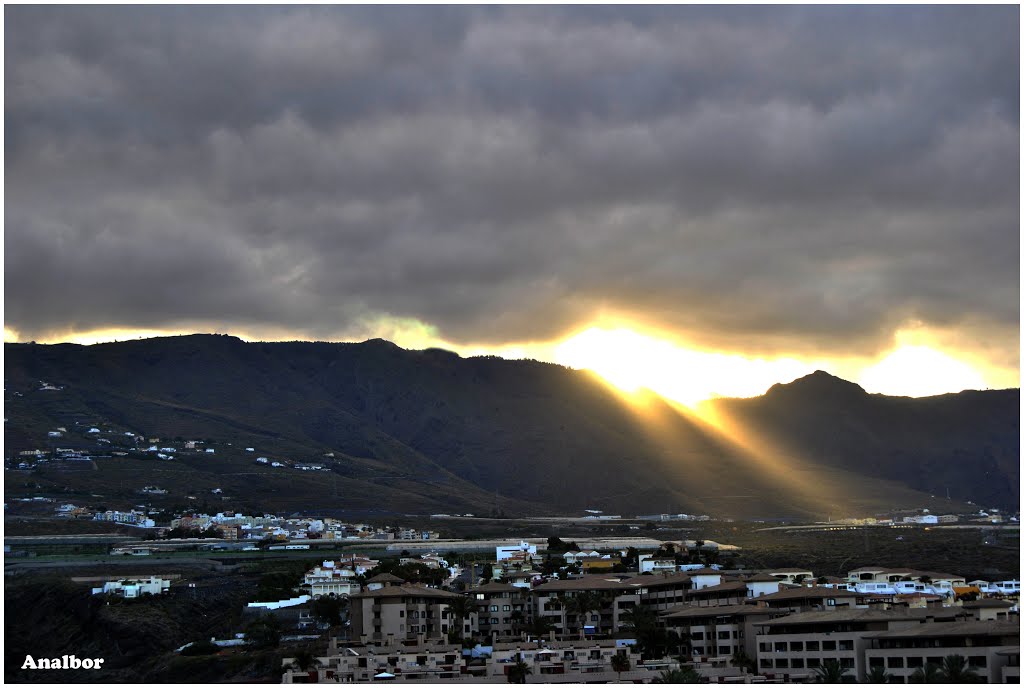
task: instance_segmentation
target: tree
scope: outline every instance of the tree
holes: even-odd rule
[[[756,673],[756,661],[747,655],[743,649],[737,649],[733,654],[730,661],[733,666],[742,670],[752,673]]]
[[[631,666],[627,653],[621,652],[614,654],[611,658],[611,667],[617,674],[617,678],[618,682],[621,682],[621,673],[630,670]]]
[[[944,683],[978,683],[984,681],[973,668],[969,667],[967,661],[963,656],[957,655],[951,655],[944,658],[940,669],[942,678]]]
[[[458,638],[465,638],[464,625],[464,620],[477,611],[478,606],[475,600],[467,596],[454,599],[447,608],[454,619]]]
[[[578,593],[567,601],[566,605],[568,612],[578,615],[581,641],[585,636],[585,627],[587,615],[592,611],[599,611],[601,607],[601,601],[597,594],[587,591],[583,591]]]
[[[867,674],[863,683],[870,684],[882,684],[889,683],[892,677],[886,673],[884,666],[876,666],[871,668]]]
[[[342,622],[341,613],[343,606],[343,602],[340,598],[327,596],[322,596],[312,601],[311,610],[318,620],[327,623],[331,626],[340,626]]]
[[[280,641],[280,624],[277,618],[270,614],[264,614],[247,626],[245,631],[247,640],[258,648],[276,647]]]
[[[644,659],[659,659],[678,647],[679,637],[676,633],[667,630],[658,624],[658,615],[654,608],[646,605],[638,605],[624,612],[621,618],[624,626],[632,630],[637,640],[638,647]]]
[[[529,633],[535,637],[540,637],[548,635],[554,626],[554,623],[551,617],[547,616],[536,615],[533,618],[529,626]]]
[[[701,683],[701,674],[691,667],[680,667],[682,668],[662,671],[657,677],[652,680],[652,683],[665,684],[696,683]]]
[[[816,679],[815,683],[822,683],[833,684],[850,682],[850,678],[846,669],[842,667],[838,661],[833,659],[829,659],[824,661],[819,667],[815,668]]]
[[[915,670],[909,678],[909,683],[933,684],[941,682],[943,675],[939,664],[931,662],[926,662],[924,666]]]
[[[508,669],[507,678],[508,683],[521,684],[525,684],[528,675],[532,674],[532,670],[522,659],[521,654],[517,659],[517,661]]]
[[[297,671],[305,672],[320,666],[322,662],[307,648],[302,648],[296,651],[292,661],[288,664],[288,668]]]

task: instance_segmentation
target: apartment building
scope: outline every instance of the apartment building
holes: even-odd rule
[[[426,683],[457,679],[465,673],[465,665],[461,645],[426,642],[423,638],[411,643],[375,644],[368,645],[354,644],[340,645],[332,638],[327,655],[317,657],[319,664],[309,669],[300,669],[294,666],[294,658],[284,658],[283,665],[285,669],[282,679],[283,683],[399,681],[413,680]]]
[[[1001,678],[1000,683],[1009,684],[1020,684],[1020,645],[1013,647],[999,650],[996,654],[1007,659],[1007,664],[1001,667]]]
[[[487,663],[486,677],[506,677],[511,666],[521,660],[529,666],[534,677],[543,677],[544,682],[607,682],[617,680],[617,675],[611,664],[613,655],[624,655],[629,659],[631,668],[635,668],[640,662],[640,655],[633,644],[614,640],[586,640],[546,641],[542,643],[497,643],[493,646],[491,658]],[[651,676],[649,670],[639,675]]]
[[[532,619],[532,604],[529,590],[506,583],[491,582],[471,589],[466,594],[477,603],[477,612],[465,621],[464,632],[501,637],[515,634]]]
[[[826,610],[839,607],[863,607],[867,605],[867,595],[851,591],[831,588],[823,586],[792,588],[750,599],[748,603],[755,604],[775,609],[787,609],[793,611],[803,611]]]
[[[736,651],[741,650],[749,657],[756,657],[756,629],[754,623],[767,620],[787,613],[740,603],[714,606],[698,606],[682,605],[662,614],[661,620],[666,629],[676,632],[689,643],[689,653],[695,661],[711,661],[717,658],[731,658]]]
[[[946,656],[959,655],[965,658],[968,666],[989,683],[1003,683],[1003,668],[1009,665],[1014,649],[1017,653],[1019,667],[1019,624],[1014,622],[969,620],[944,623],[919,624],[866,635],[865,659],[868,667],[884,667],[893,682],[907,683],[914,672],[930,663],[940,665]]]
[[[625,604],[618,598],[628,592],[635,593],[636,589],[628,586],[619,578],[594,575],[573,579],[550,581],[533,588],[533,616],[550,618],[551,626],[559,636],[566,637],[580,632],[580,621],[570,608],[569,600],[578,594],[584,592],[592,594],[599,602],[599,608],[592,611],[582,625],[585,631],[596,632],[599,627],[602,632],[609,633],[619,629],[619,615],[636,604],[636,595]]]
[[[804,612],[752,623],[757,629],[757,663],[759,673],[788,681],[798,681],[812,676],[816,668],[829,659],[837,660],[842,668],[858,681],[863,679],[866,673],[865,651],[870,645],[868,635],[892,630],[916,627],[926,624],[932,626],[949,626],[962,612],[956,608],[916,610],[877,610],[850,608]]]
[[[534,615],[551,619],[553,626],[562,637],[579,632],[580,623],[567,604],[568,600],[580,592],[588,592],[598,598],[601,608],[591,611],[583,624],[585,632],[613,633],[621,629],[623,614],[639,605],[648,606],[659,612],[667,610],[686,601],[686,596],[693,586],[688,574],[671,574],[665,573],[656,575],[643,575],[628,577],[593,575],[573,579],[550,581],[534,588]]]
[[[363,643],[377,643],[389,640],[400,641],[415,640],[421,636],[428,641],[445,637],[454,620],[449,609],[454,600],[461,598],[460,594],[402,582],[352,595],[350,599],[351,628],[352,638]]]
[[[325,596],[349,596],[361,592],[361,587],[355,579],[355,571],[342,565],[338,562],[328,560],[308,571],[304,576],[303,586],[309,586],[309,594],[314,598]]]

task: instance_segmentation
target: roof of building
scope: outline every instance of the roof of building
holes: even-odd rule
[[[401,597],[408,596],[449,599],[462,598],[461,594],[439,589],[409,584],[403,585],[396,585],[384,587],[376,590],[369,590],[351,596],[351,599],[376,598]]]
[[[466,592],[474,593],[483,592],[513,592],[517,593],[525,591],[524,589],[506,583],[496,582],[493,581],[488,583],[474,587]]]
[[[745,579],[745,582],[751,583],[762,582],[777,583],[780,581],[777,577],[770,575],[766,573],[757,573]]]
[[[955,608],[927,609],[912,609],[890,610],[851,608],[844,608],[834,610],[802,612],[783,617],[755,623],[760,626],[792,625],[880,621],[904,621],[908,620],[925,621],[930,618],[939,619],[954,619],[963,612]],[[952,625],[951,623],[925,625]]]
[[[535,587],[533,591],[542,592],[589,590],[623,590],[633,587],[627,585],[621,580],[600,575],[591,575],[578,578],[559,580],[551,580]]]
[[[973,601],[965,601],[962,605],[964,609],[1000,608],[1001,609],[1013,607],[1014,603],[1006,600],[990,598],[986,598]]]
[[[662,618],[701,618],[739,615],[744,616],[773,613],[766,609],[743,604],[712,606],[697,606],[682,604],[660,614]]]
[[[401,583],[405,583],[405,580],[389,573],[380,573],[368,580],[367,583],[390,582]]]
[[[812,573],[810,569],[804,568],[800,568],[786,567],[784,568],[774,568],[765,570],[766,573],[778,573],[782,574],[787,573]]]
[[[929,623],[921,624],[908,628],[870,634],[865,637],[878,639],[885,638],[912,638],[935,637],[968,636],[1020,636],[1020,625],[1015,622],[993,621],[974,621],[960,621],[944,623]]]
[[[687,597],[691,597],[714,596],[720,593],[734,592],[741,593],[745,598],[746,594],[746,582],[742,581],[729,581],[717,585],[691,590],[687,592]],[[766,595],[756,599],[763,599],[769,595]]]
[[[721,575],[722,572],[719,570],[705,567],[705,568],[687,571],[688,575],[692,576],[711,575]]]
[[[622,582],[631,587],[654,587],[674,585],[689,582],[691,579],[687,573],[669,573],[657,573],[650,575],[643,575],[633,576],[626,579]]]
[[[784,601],[808,599],[844,598],[863,597],[861,593],[841,589],[817,587],[800,587],[782,590],[776,593],[772,593],[748,600],[748,603]]]

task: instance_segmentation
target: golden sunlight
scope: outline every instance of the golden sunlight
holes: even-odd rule
[[[985,389],[987,385],[983,376],[967,364],[935,349],[924,346],[901,346],[890,353],[878,363],[863,370],[858,381],[868,391],[890,395],[919,397],[936,395],[970,389]]]
[[[571,367],[590,369],[624,391],[633,392],[645,387],[664,397],[692,407],[701,401],[718,396],[745,397],[761,394],[778,381],[787,382],[816,370],[814,364],[789,358],[767,359],[751,359],[739,355],[696,351],[626,329],[611,330],[592,327],[569,338],[554,348],[554,362]]]

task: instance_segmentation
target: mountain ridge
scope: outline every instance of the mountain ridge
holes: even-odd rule
[[[918,400],[869,394],[858,386],[821,371],[771,389],[759,398],[714,400],[711,406],[782,449],[774,455],[793,481],[734,442],[699,417],[683,414],[654,394],[639,409],[593,373],[537,361],[468,357],[438,349],[406,350],[382,339],[356,343],[304,342],[246,342],[228,335],[188,335],[86,346],[5,344],[7,387],[25,390],[25,396],[10,399],[5,444],[11,449],[39,442],[38,433],[75,413],[98,415],[112,424],[170,436],[215,437],[247,446],[264,445],[283,456],[338,455],[330,466],[333,489],[309,483],[314,506],[334,507],[340,502],[372,507],[376,495],[365,493],[367,479],[395,509],[449,511],[455,503],[472,509],[524,513],[568,512],[591,505],[622,512],[682,511],[744,517],[820,513],[823,501],[810,486],[793,495],[798,478],[819,472],[824,483],[848,486],[844,507],[860,513],[890,505],[926,504],[936,484],[914,473],[928,470],[958,487],[957,499],[994,499],[1008,507],[1018,498],[1007,489],[979,489],[968,470],[953,470],[952,464],[974,463],[1003,485],[1019,484],[1019,469],[1009,465],[1020,444],[1010,440],[1008,408],[1014,407],[1012,425],[1018,426],[1019,390],[975,392],[977,400],[952,394]],[[252,479],[253,500],[281,492],[282,473],[265,472]],[[32,390],[40,379],[65,387],[53,398]],[[867,447],[886,461],[860,457],[857,446]],[[908,468],[899,472],[884,464],[895,457]],[[197,481],[213,467],[195,464]],[[995,415],[986,421],[973,408]],[[950,437],[948,451],[943,450],[942,436]],[[926,443],[921,435],[939,435]]]

